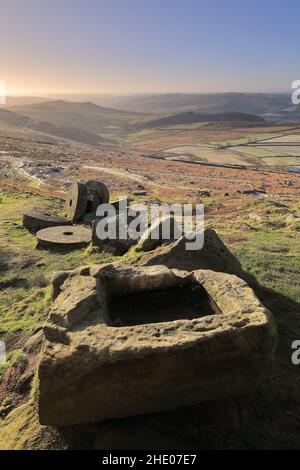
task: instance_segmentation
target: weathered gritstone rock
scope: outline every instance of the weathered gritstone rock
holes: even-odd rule
[[[40,230],[36,233],[37,243],[39,247],[60,248],[58,247],[70,248],[84,246],[88,244],[91,240],[91,232],[88,228],[80,226],[60,226],[58,227],[53,227]]]
[[[242,277],[243,274],[241,266],[238,260],[230,251],[218,236],[214,230],[210,229],[204,229],[204,244],[202,248],[197,250],[186,250],[186,243],[190,241],[184,236],[173,243],[162,248],[160,251],[145,255],[139,260],[138,264],[142,266],[160,265],[161,264],[171,268],[175,268],[190,271],[201,269],[209,269],[214,271],[232,274]]]
[[[69,277],[77,275],[86,276],[90,274],[91,267],[87,266],[83,266],[72,270],[65,270],[57,271],[53,273],[50,280],[51,284],[51,294],[52,300],[55,300],[62,291],[64,283]]]
[[[74,222],[78,222],[83,217],[87,210],[87,189],[84,183],[78,182],[74,182],[71,186],[68,192],[65,206],[66,214],[68,219]]]
[[[61,287],[64,282],[73,271],[71,270],[64,270],[66,271],[60,270],[62,271],[57,271],[52,274],[51,279],[51,296],[53,300],[59,295],[61,291]]]
[[[28,229],[33,232],[35,232],[41,229],[56,226],[71,225],[71,221],[64,217],[58,216],[46,211],[40,210],[28,210],[23,212],[23,225]]]
[[[234,396],[250,391],[269,368],[276,344],[277,336],[275,324],[271,314],[259,301],[247,284],[236,276],[205,270],[191,272],[172,270],[164,266],[155,266],[139,268],[101,265],[74,271],[61,286],[62,292],[56,299],[44,329],[45,339],[42,357],[39,367],[39,386],[38,403],[40,424],[61,426],[101,421],[113,418],[159,411],[206,401]]]

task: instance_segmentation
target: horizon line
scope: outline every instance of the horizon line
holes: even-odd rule
[[[12,93],[7,93],[7,98],[12,98],[25,97],[32,98],[58,96],[62,95],[65,96],[88,96],[92,95],[99,96],[116,96],[114,97],[123,96],[143,96],[166,95],[190,95],[233,94],[277,94],[281,93],[284,94],[288,94],[290,90],[284,89],[278,89],[274,90],[270,89],[269,90],[225,91],[177,91],[137,92],[112,92],[90,91],[56,91],[50,91],[43,93],[38,92]]]

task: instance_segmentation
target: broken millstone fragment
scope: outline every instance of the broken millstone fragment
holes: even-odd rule
[[[71,186],[68,192],[65,207],[66,214],[68,219],[74,222],[79,222],[86,212],[87,208],[87,189],[84,183],[74,182]]]
[[[39,210],[26,210],[23,214],[23,224],[29,231],[35,232],[41,229],[56,226],[71,225],[71,222],[67,218],[55,215],[47,211]]]
[[[38,247],[61,248],[68,248],[79,247],[84,246],[90,243],[91,239],[91,232],[88,228],[81,226],[62,226],[58,227],[54,227],[43,229],[37,232],[36,236],[37,240]]]

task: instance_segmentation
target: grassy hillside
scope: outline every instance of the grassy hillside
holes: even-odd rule
[[[122,134],[131,125],[144,118],[144,114],[137,113],[102,107],[90,102],[69,102],[61,100],[51,101],[35,104],[31,104],[19,106],[13,106],[9,108],[10,110],[30,117],[35,120],[46,121],[63,126],[71,126],[78,129],[95,134],[104,136],[110,138]]]
[[[150,128],[163,127],[173,125],[187,124],[203,122],[266,122],[263,118],[252,114],[232,112],[222,113],[205,113],[185,112],[174,114],[174,115],[163,117],[158,119],[150,120],[142,124],[144,128]]]
[[[293,448],[298,447],[300,402],[299,395],[299,370],[291,362],[291,342],[299,337],[299,284],[300,280],[299,251],[299,205],[288,197],[279,201],[271,198],[262,200],[227,198],[224,212],[224,198],[212,198],[207,205],[207,226],[212,226],[239,259],[257,293],[266,306],[273,311],[279,331],[279,342],[273,370],[256,391],[249,396],[203,404],[171,411],[84,426],[70,427],[58,429],[39,425],[35,404],[35,374],[41,346],[41,326],[48,314],[51,302],[49,292],[49,279],[52,271],[114,260],[102,254],[80,249],[69,252],[35,249],[35,237],[22,228],[21,219],[22,212],[25,207],[39,206],[60,212],[62,206],[59,200],[38,196],[2,191],[0,201],[2,218],[0,223],[1,241],[0,253],[1,295],[0,338],[7,343],[8,362],[0,370],[0,449],[60,449],[173,448],[177,449],[210,448]]]
[[[12,131],[19,129],[27,129],[43,133],[57,137],[67,139],[86,144],[94,145],[96,146],[105,143],[109,143],[110,141],[100,136],[84,130],[78,129],[69,125],[62,125],[44,120],[33,119],[22,114],[16,113],[6,109],[0,109],[0,127],[8,128]]]

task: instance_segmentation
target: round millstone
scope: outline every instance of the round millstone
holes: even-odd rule
[[[71,225],[71,221],[70,221],[64,217],[58,216],[46,211],[41,210],[28,210],[23,213],[23,225],[31,231],[37,231],[41,229],[56,226]]]
[[[101,204],[109,203],[109,192],[107,187],[104,183],[94,180],[90,180],[85,183],[85,185],[87,189],[87,200],[88,212],[92,212],[97,210],[98,206]]]
[[[71,185],[67,195],[65,210],[66,209],[67,218],[72,221],[76,222],[80,221],[83,216],[86,212],[87,206],[87,189],[84,183],[76,182]]]
[[[36,237],[38,242],[38,246],[47,247],[63,247],[67,248],[87,245],[91,240],[91,230],[85,227],[81,226],[60,226],[56,227],[46,228],[37,232]]]

